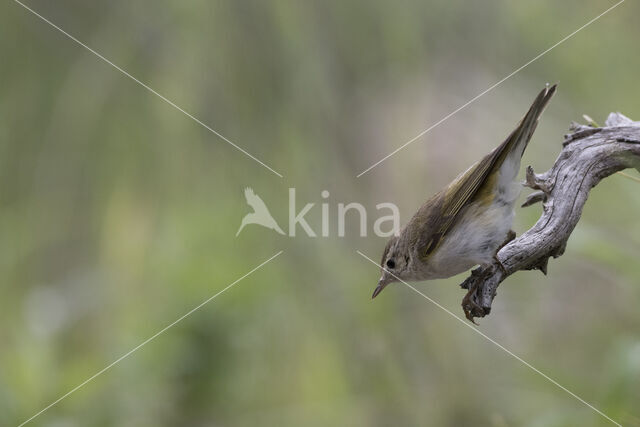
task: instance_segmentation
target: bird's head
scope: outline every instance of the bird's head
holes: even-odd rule
[[[402,241],[397,235],[390,239],[385,248],[381,261],[381,276],[377,286],[372,296],[374,298],[389,284],[398,281],[408,276],[409,270],[409,255],[406,246],[402,244]]]

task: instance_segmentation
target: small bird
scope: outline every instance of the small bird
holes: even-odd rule
[[[516,181],[523,153],[537,125],[539,117],[556,90],[557,85],[547,86],[538,95],[527,113],[503,143],[460,175],[452,182],[424,203],[396,237],[390,239],[384,250],[381,262],[382,275],[371,298],[376,297],[388,284],[402,280],[417,281],[451,277],[467,270],[476,265],[489,264],[494,260],[499,249],[516,236],[511,230],[515,202],[522,186]]]
[[[249,206],[253,208],[254,212],[248,214],[243,217],[241,224],[236,234],[237,237],[242,229],[249,224],[257,224],[276,231],[280,234],[285,234],[271,215],[267,207],[264,202],[251,188],[247,187],[244,192],[246,201]]]

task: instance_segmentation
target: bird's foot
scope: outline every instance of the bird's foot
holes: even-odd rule
[[[508,233],[506,238],[504,242],[499,246],[494,255],[493,258],[498,267],[501,269],[504,274],[507,274],[506,270],[503,265],[498,258],[497,254],[502,248],[515,239],[516,235],[516,233],[512,230],[511,229]]]
[[[484,287],[485,279],[494,271],[492,267],[485,265],[473,270],[471,276],[460,286],[469,290],[462,301],[462,307],[466,318],[473,323],[477,324],[473,319],[477,317],[483,317],[489,314],[491,310],[491,306],[485,306],[481,303]]]
[[[505,268],[498,258],[496,253],[493,258],[498,267],[506,276],[507,272]]]
[[[477,293],[479,286],[473,285],[469,290],[465,296],[462,301],[462,307],[466,318],[473,323],[477,325],[474,319],[476,317],[483,317],[489,314],[490,310],[490,307],[487,308],[483,307],[476,302],[478,298],[478,294]]]
[[[479,317],[476,315],[480,313],[481,308],[478,304],[473,301],[473,296],[476,287],[475,286],[470,289],[465,296],[462,301],[462,307],[466,318],[473,323],[477,325],[478,324],[474,321],[474,317]]]
[[[471,276],[465,280],[461,285],[460,283],[460,287],[464,289],[470,289],[480,276],[482,276],[482,267],[479,267],[471,271]]]
[[[516,234],[515,231],[511,230],[509,230],[509,231],[506,238],[504,242],[499,246],[498,251],[508,244],[510,242],[516,238]]]

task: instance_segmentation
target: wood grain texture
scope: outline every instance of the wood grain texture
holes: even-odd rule
[[[565,135],[563,147],[553,167],[545,173],[535,174],[531,166],[527,168],[525,185],[535,190],[526,200],[523,208],[542,201],[543,205],[542,215],[533,227],[501,248],[492,264],[479,267],[460,286],[470,290],[462,305],[467,318],[471,320],[488,315],[499,284],[517,271],[537,269],[546,274],[549,257],[557,258],[563,254],[568,240],[579,219],[591,189],[603,179],[623,169],[632,168],[640,169],[640,122],[635,122],[619,113],[611,113],[602,128],[572,123],[569,134]]]

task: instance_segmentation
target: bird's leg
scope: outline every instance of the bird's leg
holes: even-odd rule
[[[461,285],[460,283],[460,287],[464,289],[469,289],[471,285],[469,284],[473,284],[476,280],[476,277],[481,275],[482,270],[482,266],[477,268],[471,271],[471,276],[465,280]]]
[[[495,268],[492,264],[484,264],[472,271],[472,275],[460,286],[469,290],[462,301],[462,307],[466,318],[475,324],[474,317],[483,317],[489,314],[491,307],[484,307],[479,303],[482,299],[482,294],[484,287],[485,280],[490,277]]]
[[[480,299],[480,295],[483,289],[482,284],[484,283],[483,276],[486,278],[493,267],[489,264],[483,265],[471,271],[471,276],[464,281],[460,286],[469,290],[462,301],[462,305],[466,318],[475,324],[474,317],[483,317],[489,313],[490,308],[486,308],[477,303]],[[497,257],[497,253],[506,245],[516,238],[516,233],[512,230],[510,230],[505,240],[497,249],[493,259],[501,270],[506,273],[502,264]]]
[[[500,261],[497,256],[498,252],[505,246],[513,240],[515,239],[516,235],[516,233],[512,230],[510,230],[507,235],[506,239],[505,240],[498,248],[495,253],[493,258],[496,263],[505,274],[507,274],[507,273],[504,268],[504,267]]]
[[[481,306],[480,306],[474,301],[474,297],[478,286],[478,282],[474,280],[474,283],[470,286],[468,291],[462,301],[462,305],[465,316],[468,320],[477,325],[478,324],[474,321],[474,317],[482,317],[484,312]]]
[[[515,239],[516,235],[515,231],[511,230],[510,229],[505,240],[498,248],[496,252],[496,253],[510,242]]]

